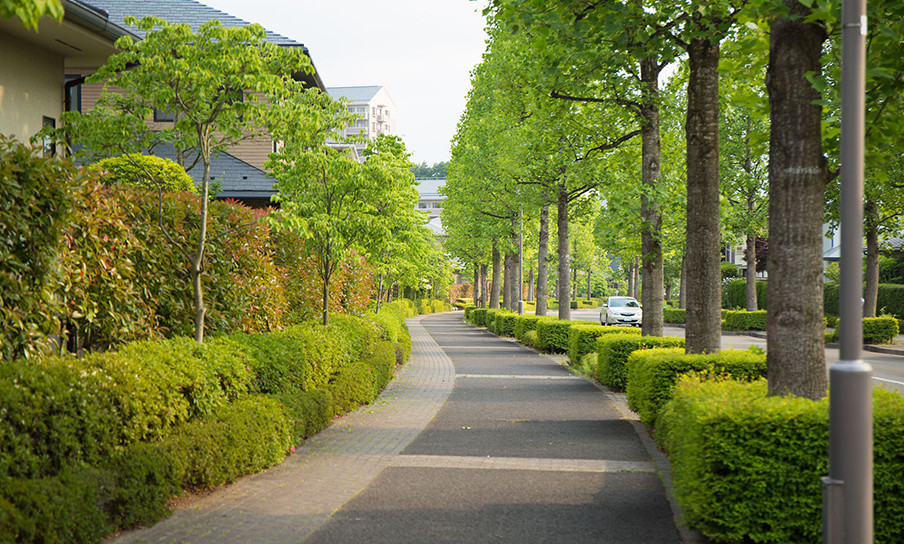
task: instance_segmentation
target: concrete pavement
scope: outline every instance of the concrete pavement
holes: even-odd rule
[[[627,413],[619,398],[572,374],[552,359],[463,323],[460,311],[408,320],[413,342],[412,358],[376,402],[336,421],[331,427],[310,439],[280,466],[245,478],[179,509],[172,517],[152,527],[120,535],[114,542],[317,542],[565,542],[666,543],[682,541],[657,466],[655,448]],[[685,542],[694,538],[684,530]]]

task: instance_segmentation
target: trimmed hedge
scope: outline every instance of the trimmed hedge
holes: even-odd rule
[[[498,315],[506,310],[499,308],[492,308],[487,310],[485,321],[485,325],[487,329],[491,332],[496,332],[495,325],[497,315]]]
[[[657,434],[665,433],[663,442],[672,463],[676,498],[690,524],[715,542],[820,542],[822,523],[822,496],[820,478],[828,473],[826,452],[828,447],[828,400],[813,401],[791,396],[767,396],[767,382],[741,383],[729,380],[704,382],[697,378],[685,377],[676,386],[673,398],[662,413]],[[904,469],[904,396],[877,388],[873,390],[874,428],[874,483],[875,543],[904,543],[904,480],[900,477]]]
[[[693,372],[699,374],[718,377],[727,376],[737,380],[749,381],[766,377],[766,354],[751,351],[727,350],[714,354],[685,354],[682,348],[658,348],[636,351],[631,354],[628,360],[627,401],[631,410],[639,414],[642,421],[648,425],[655,427],[657,418],[661,409],[671,397],[674,386],[681,375]]]
[[[597,380],[604,385],[623,391],[627,384],[628,374],[628,359],[631,353],[638,350],[660,347],[685,347],[684,338],[676,337],[665,337],[627,335],[605,336],[597,339]]]
[[[742,309],[746,308],[746,279],[736,279],[731,281],[723,287],[723,295],[722,304],[724,309]],[[767,310],[766,301],[767,281],[756,281],[757,305],[758,310]]]
[[[515,337],[519,342],[523,342],[524,336],[528,331],[535,331],[537,326],[537,321],[542,317],[531,314],[525,314],[516,317],[515,321],[514,332]]]
[[[556,353],[563,353],[567,351],[568,347],[569,330],[574,321],[560,320],[552,315],[538,319],[536,328],[538,338],[536,347],[541,350]]]
[[[502,337],[515,337],[515,324],[519,314],[508,312],[503,312],[496,315],[495,324],[495,330],[496,334]]]
[[[723,329],[731,331],[760,330],[766,331],[767,313],[765,309],[753,312],[741,311],[727,311],[724,316]]]
[[[596,352],[597,348],[597,339],[603,336],[614,334],[622,335],[626,334],[635,335],[639,335],[640,331],[636,329],[627,327],[581,324],[571,325],[569,332],[568,354],[569,358],[573,364],[579,364],[586,353]]]
[[[891,315],[899,319],[904,319],[904,285],[894,284],[879,284],[877,296],[877,313],[886,314]],[[839,316],[839,291],[840,287],[838,283],[826,283],[824,287],[824,310],[827,315]]]
[[[472,323],[477,326],[482,327],[486,326],[488,308],[474,308],[471,313]]]
[[[686,309],[668,308],[663,308],[663,322],[668,323],[682,324],[686,323]]]
[[[862,322],[863,328],[863,342],[866,344],[877,344],[892,343],[899,333],[898,322],[894,317],[863,318]],[[827,332],[826,341],[834,343],[839,342],[840,334],[839,328],[843,325],[838,321],[836,330],[832,332]]]
[[[299,441],[328,425],[334,414],[372,400],[390,379],[401,348],[388,338],[411,342],[400,316],[389,310],[379,325],[360,318],[342,317],[326,328],[314,323],[264,335],[239,335],[217,338],[200,345],[187,338],[132,343],[115,353],[91,354],[83,359],[52,357],[41,360],[15,360],[0,366],[0,542],[96,542],[114,530],[152,522],[167,513],[166,502],[183,487],[213,487],[279,462]]]
[[[538,337],[537,330],[533,329],[525,332],[520,342],[529,347],[537,348],[538,341]]]

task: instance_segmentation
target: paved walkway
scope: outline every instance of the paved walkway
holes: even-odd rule
[[[461,312],[408,320],[413,343],[412,358],[375,403],[342,418],[307,442],[282,464],[261,474],[248,476],[189,505],[153,527],[120,535],[114,542],[320,543],[337,542],[559,542],[668,543],[681,541],[663,485],[652,460],[655,448],[637,432],[638,422],[627,419],[618,398],[571,374],[551,359],[463,323]]]

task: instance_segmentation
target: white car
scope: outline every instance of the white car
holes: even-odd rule
[[[607,303],[603,305],[600,314],[600,323],[604,325],[612,325],[623,324],[641,327],[642,319],[642,308],[635,298],[631,297],[614,296],[609,298]]]

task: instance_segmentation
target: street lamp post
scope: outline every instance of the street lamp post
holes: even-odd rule
[[[518,304],[518,314],[523,315],[524,311],[523,288],[523,262],[524,258],[523,249],[523,208],[519,212],[519,263],[517,272],[519,280],[518,283],[518,291],[519,295]]]
[[[865,74],[865,39],[867,28],[865,0],[843,0],[842,11],[841,229],[840,358],[830,369],[829,448],[829,476],[823,479],[823,541],[827,544],[869,544],[873,542],[873,454],[871,366],[862,359],[862,308],[861,304],[863,217]]]

